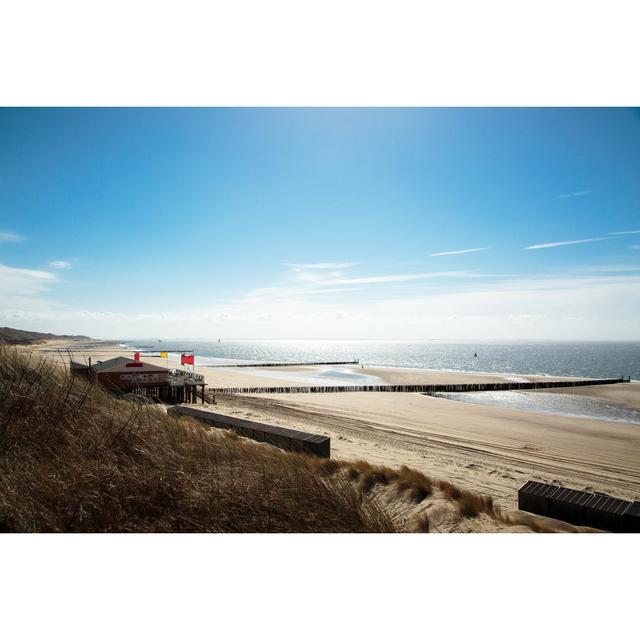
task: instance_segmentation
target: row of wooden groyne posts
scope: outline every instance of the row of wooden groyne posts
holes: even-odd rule
[[[252,363],[230,364],[215,365],[216,368],[233,368],[250,367],[254,368],[275,367],[287,367],[310,366],[344,365],[355,365],[359,364],[359,360],[353,360],[351,361],[304,362],[264,362]]]
[[[570,380],[488,383],[436,384],[386,385],[359,385],[335,386],[331,385],[303,386],[236,387],[210,388],[208,393],[219,394],[298,394],[321,393],[370,392],[422,393],[427,394],[467,392],[525,390],[563,388],[624,383],[630,382],[630,378],[621,377],[610,379],[586,379]]]

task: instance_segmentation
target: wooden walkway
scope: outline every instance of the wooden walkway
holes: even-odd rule
[[[330,437],[278,426],[225,415],[206,410],[198,409],[194,407],[176,406],[168,409],[168,413],[173,414],[190,416],[204,422],[207,426],[232,430],[244,437],[270,444],[285,450],[301,452],[324,458],[330,458]]]
[[[209,392],[215,394],[298,394],[321,393],[372,392],[419,393],[427,394],[490,391],[501,391],[568,388],[585,386],[617,384],[630,382],[629,378],[622,377],[611,379],[590,379],[547,381],[491,383],[433,384],[391,385],[331,386],[283,386],[261,387],[237,387],[209,388]]]

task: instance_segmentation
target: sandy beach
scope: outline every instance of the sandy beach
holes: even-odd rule
[[[517,490],[526,480],[557,483],[574,488],[608,493],[626,499],[640,500],[640,429],[639,425],[470,404],[413,393],[344,393],[315,395],[281,394],[275,395],[218,396],[215,411],[331,436],[332,457],[348,460],[364,459],[371,463],[395,467],[407,465],[434,477],[446,479],[472,490],[492,495],[499,505],[513,509],[517,503]],[[210,387],[291,385],[293,375],[309,380],[324,373],[327,367],[289,367],[285,369],[247,369],[196,367]],[[374,376],[389,384],[472,382],[512,380],[514,376],[405,369],[341,366],[346,374]],[[69,349],[80,362],[91,357],[93,362],[132,353],[115,343],[51,341],[31,348],[63,364],[68,360],[65,349]],[[553,390],[554,393],[573,394],[603,399],[611,404],[640,409],[640,383]],[[143,355],[143,360],[164,365],[163,359]],[[517,378],[536,379],[525,375]]]

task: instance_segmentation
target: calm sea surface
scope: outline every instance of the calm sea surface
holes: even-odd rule
[[[640,381],[640,342],[564,342],[560,343],[530,342],[523,343],[505,342],[451,343],[435,341],[412,342],[392,341],[291,341],[283,340],[249,341],[160,340],[154,339],[124,340],[123,344],[149,352],[169,351],[174,354],[194,349],[198,366],[235,363],[335,361],[358,360],[362,364],[456,371],[562,376],[607,377],[629,376]]]

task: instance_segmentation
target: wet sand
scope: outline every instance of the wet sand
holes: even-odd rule
[[[607,401],[611,403],[632,409],[640,410],[640,382],[632,382],[628,384],[605,385],[588,387],[579,387],[571,389],[552,389],[544,390],[548,393],[567,393],[571,395],[588,397]]]

